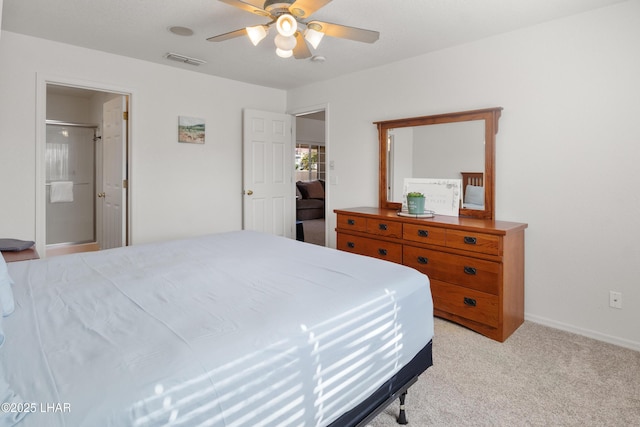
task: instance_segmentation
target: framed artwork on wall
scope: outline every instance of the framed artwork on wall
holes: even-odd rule
[[[183,143],[189,143],[204,144],[205,140],[205,120],[201,118],[190,117],[186,116],[179,116],[178,121],[178,142]]]

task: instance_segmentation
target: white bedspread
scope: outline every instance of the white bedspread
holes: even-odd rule
[[[9,383],[25,401],[37,404],[37,411],[26,416],[19,426],[148,426],[152,425],[273,426],[324,426],[365,398],[409,361],[433,336],[432,302],[427,276],[403,266],[265,234],[243,231],[206,236],[199,238],[9,264],[17,310],[2,322],[6,336],[1,359]]]

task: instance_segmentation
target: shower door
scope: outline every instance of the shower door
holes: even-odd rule
[[[46,168],[46,245],[87,243],[95,241],[95,146],[94,137],[95,127],[90,125],[54,124],[48,122],[46,126],[46,152],[45,156]]]

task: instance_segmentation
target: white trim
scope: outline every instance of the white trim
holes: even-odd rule
[[[36,242],[36,249],[42,258],[46,256],[45,248],[46,242],[45,179],[46,175],[45,164],[43,160],[46,146],[46,90],[48,84],[53,84],[119,94],[129,97],[129,116],[135,115],[134,108],[135,90],[104,83],[36,72],[36,99],[35,132],[36,136],[35,147],[35,211],[34,233]],[[129,232],[129,245],[133,240],[132,234],[131,189],[131,167],[132,163],[131,150],[135,132],[131,120],[127,124],[129,136],[127,175],[129,180],[127,191],[127,225]]]
[[[636,342],[591,330],[581,328],[551,319],[535,315],[525,314],[525,320],[564,331],[573,333],[604,342],[626,348],[637,351],[640,351],[640,342]]]

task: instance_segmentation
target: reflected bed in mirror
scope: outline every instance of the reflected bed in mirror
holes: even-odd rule
[[[380,155],[379,206],[385,208],[400,209],[403,201],[403,183],[405,178],[430,178],[463,179],[463,200],[459,214],[463,216],[492,219],[494,207],[494,174],[495,136],[502,107],[494,108],[376,122],[379,133]]]
[[[459,172],[462,176],[462,182],[463,208],[472,209],[484,210],[484,172]]]

